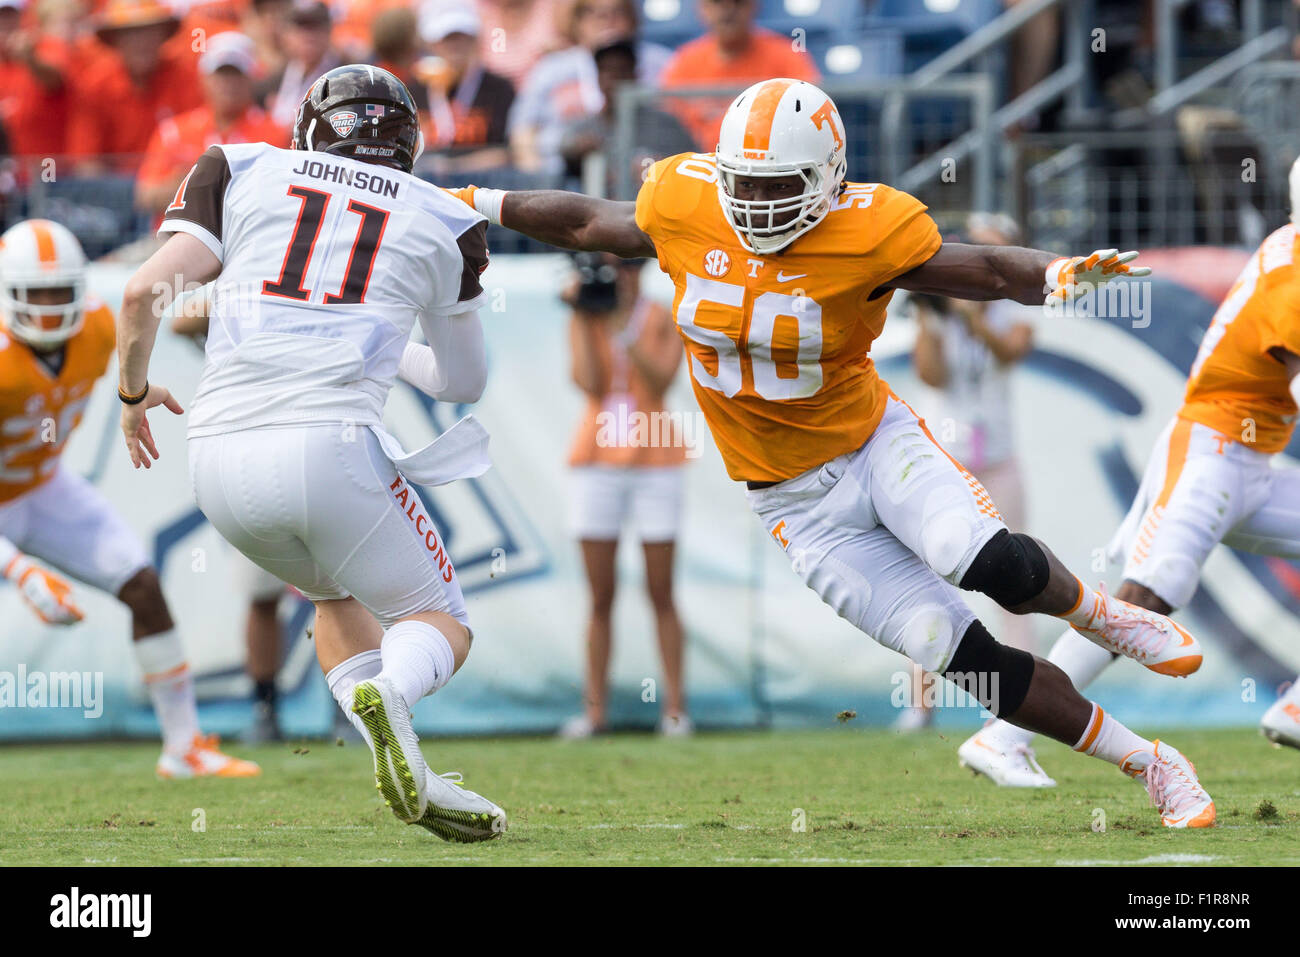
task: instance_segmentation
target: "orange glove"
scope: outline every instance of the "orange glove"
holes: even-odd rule
[[[1120,253],[1115,249],[1096,251],[1086,257],[1061,257],[1052,261],[1046,269],[1047,297],[1048,302],[1055,300],[1069,302],[1119,276],[1138,278],[1151,275],[1150,267],[1131,267],[1126,264],[1139,256],[1137,251]]]
[[[18,554],[5,568],[4,573],[17,587],[21,596],[39,618],[47,624],[67,625],[82,621],[84,614],[73,601],[71,587],[65,580],[33,563],[26,555]]]

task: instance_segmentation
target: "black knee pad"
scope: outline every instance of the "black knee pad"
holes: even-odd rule
[[[1036,597],[1046,588],[1050,574],[1048,560],[1041,546],[1031,536],[1002,529],[989,540],[977,555],[960,583],[962,589],[983,593],[1005,608],[1015,607]]]
[[[1027,652],[999,644],[977,619],[969,626],[944,674],[945,678],[977,699],[986,708],[998,717],[1014,714],[1019,708],[1027,694],[1035,667],[1035,658]]]

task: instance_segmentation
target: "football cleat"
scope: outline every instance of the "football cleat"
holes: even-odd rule
[[[495,804],[463,786],[460,772],[450,772],[437,775],[426,769],[426,781],[427,805],[421,817],[415,823],[427,829],[445,841],[460,843],[481,842],[499,837],[507,828],[507,818],[505,812]]]
[[[1300,748],[1300,679],[1268,709],[1261,720],[1260,727],[1261,733],[1275,744]]]
[[[1088,626],[1074,625],[1076,631],[1113,653],[1133,659],[1155,673],[1185,678],[1199,669],[1202,659],[1199,643],[1190,633],[1166,616],[1109,595],[1103,582],[1097,590],[1100,600],[1095,605]]]
[[[1045,788],[1056,786],[1056,782],[1046,774],[1038,764],[1032,747],[1019,742],[1009,745],[1004,745],[981,732],[977,732],[965,741],[958,749],[959,765],[987,777],[1000,787]]]
[[[376,786],[388,806],[399,819],[407,823],[416,823],[425,814],[427,799],[427,768],[411,723],[409,708],[394,685],[386,679],[377,677],[357,683],[352,690],[353,700],[352,711],[359,716],[368,733],[374,757]]]
[[[1216,816],[1215,803],[1201,785],[1192,763],[1174,748],[1156,740],[1154,753],[1133,752],[1121,762],[1121,769],[1132,777],[1143,780],[1153,804],[1160,812],[1163,826],[1173,828],[1199,828],[1213,826]],[[1140,763],[1142,758],[1151,759],[1143,768]],[[1137,762],[1130,762],[1130,757],[1139,757]]]
[[[219,742],[216,735],[196,735],[189,750],[182,755],[164,751],[156,766],[156,776],[166,779],[176,779],[200,777],[215,777],[244,778],[260,775],[261,769],[256,763],[226,755],[218,749]]]

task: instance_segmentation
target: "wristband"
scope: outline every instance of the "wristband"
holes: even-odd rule
[[[507,190],[476,188],[473,195],[474,208],[492,223],[501,226],[502,207]]]
[[[1051,289],[1056,289],[1060,287],[1061,283],[1061,274],[1063,267],[1069,265],[1072,261],[1071,257],[1066,257],[1062,256],[1055,259],[1050,262],[1045,271],[1045,275],[1047,286]]]
[[[132,395],[126,394],[119,386],[118,393],[118,397],[123,404],[130,405],[135,405],[144,401],[147,396],[149,389],[149,385],[146,381],[146,386],[141,392],[136,395]]]

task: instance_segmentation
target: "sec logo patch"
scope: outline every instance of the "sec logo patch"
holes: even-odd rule
[[[706,273],[713,277],[725,276],[731,267],[731,261],[729,256],[723,249],[715,248],[705,254],[703,262]]]

